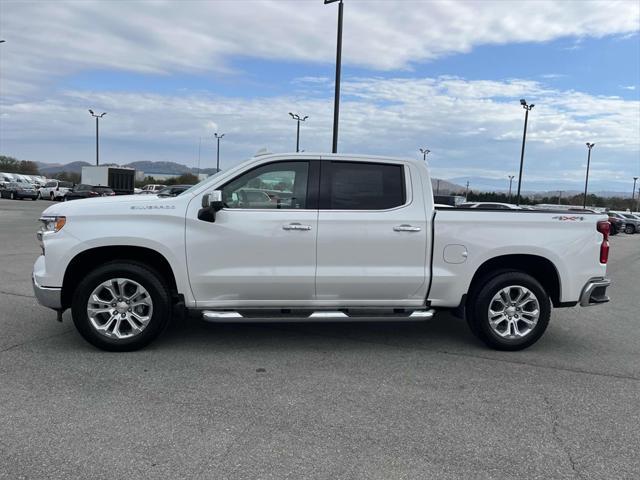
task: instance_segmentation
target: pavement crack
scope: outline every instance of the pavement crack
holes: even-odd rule
[[[574,373],[624,380],[640,381],[640,378],[628,375],[610,373],[596,372],[580,369],[537,364],[524,361],[510,360],[460,352],[453,352],[445,350],[430,350],[420,347],[414,347],[417,349],[445,355],[464,357],[504,363],[552,370],[561,372]],[[312,332],[301,330],[293,330],[274,325],[263,325],[262,328],[267,328],[286,332],[292,334],[299,334],[309,336],[313,336],[325,338],[345,340],[354,342],[384,346],[392,348],[407,349],[408,347],[387,342],[376,341],[360,339],[347,336],[332,335],[316,332]]]
[[[580,479],[586,478],[582,474],[577,468],[576,461],[573,457],[570,450],[563,440],[559,433],[560,424],[558,412],[556,411],[547,395],[543,395],[543,401],[550,416],[552,421],[551,426],[551,433],[555,441],[565,454],[575,476]]]
[[[40,337],[32,339],[26,340],[22,342],[9,346],[0,350],[0,354],[31,343],[35,343],[49,339],[65,335],[71,332],[72,330],[71,328],[61,333],[58,333],[43,337]]]
[[[12,292],[7,291],[3,290],[0,290],[0,294],[8,295],[12,296],[16,296],[26,298],[35,298],[35,296],[33,295],[29,295]]]
[[[444,350],[440,350],[437,352],[449,355],[474,358],[520,365],[547,369],[572,373],[576,373],[626,380],[640,381],[640,378],[635,377],[630,375],[596,372],[580,369],[537,364],[524,361],[510,360],[495,358],[467,353],[456,352],[452,352]]]

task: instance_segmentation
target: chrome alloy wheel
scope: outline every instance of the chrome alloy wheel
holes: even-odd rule
[[[122,278],[113,278],[102,283],[95,288],[89,297],[87,304],[87,314],[91,324],[97,332],[109,338],[118,340],[130,338],[140,334],[146,328],[153,314],[153,303],[149,293],[141,284],[130,279]]]
[[[488,311],[489,325],[493,332],[505,339],[520,339],[528,335],[535,327],[538,321],[540,314],[540,307],[538,299],[533,292],[525,287],[516,285],[503,288],[497,292],[490,302]]]

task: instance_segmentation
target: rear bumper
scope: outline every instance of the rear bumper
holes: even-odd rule
[[[607,302],[610,300],[606,293],[607,293],[607,288],[611,285],[611,280],[607,278],[601,277],[599,278],[593,278],[588,281],[583,288],[580,297],[580,305],[584,307],[587,306],[591,306]]]

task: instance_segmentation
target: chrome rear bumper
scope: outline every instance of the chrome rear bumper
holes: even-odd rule
[[[606,293],[607,288],[611,285],[611,280],[607,278],[591,278],[583,288],[580,298],[580,305],[584,307],[587,306],[591,306],[607,302],[610,300]]]

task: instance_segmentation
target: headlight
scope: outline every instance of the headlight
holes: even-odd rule
[[[44,216],[39,219],[42,223],[41,232],[57,232],[63,228],[66,222],[66,217],[62,216]]]
[[[44,216],[39,219],[42,224],[36,235],[37,239],[42,251],[43,256],[45,254],[44,237],[45,235],[52,234],[57,232],[64,227],[66,221],[66,217],[62,216]]]

